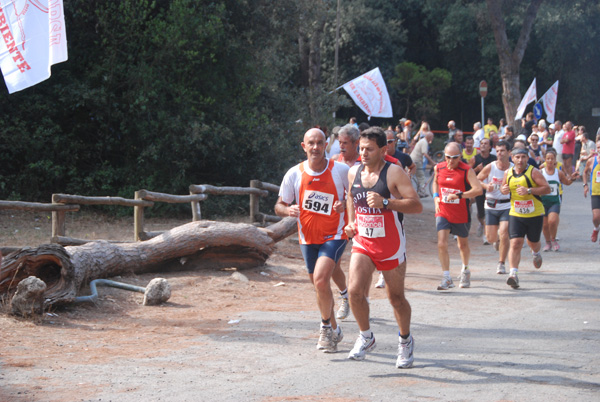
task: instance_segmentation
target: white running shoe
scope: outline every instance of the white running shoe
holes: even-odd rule
[[[496,274],[506,274],[505,264],[501,262],[498,263]]]
[[[441,282],[441,283],[437,288],[437,290],[447,290],[454,287],[455,286],[451,278],[448,278],[444,277]]]
[[[511,274],[508,278],[507,280],[507,284],[513,288],[515,289],[519,288],[519,282],[517,274]]]
[[[533,264],[536,269],[539,269],[542,265],[542,257],[540,253],[539,252],[533,255]]]
[[[336,314],[336,318],[342,320],[348,317],[350,310],[349,302],[348,298],[341,297],[341,301],[340,306]]]
[[[410,337],[409,342],[405,343],[400,342],[398,348],[398,356],[396,364],[396,368],[409,368],[413,366],[414,358],[413,354],[414,348],[414,339],[411,334]]]
[[[377,288],[385,288],[385,279],[382,273],[380,273],[379,276],[379,278],[375,286]]]
[[[470,280],[471,274],[470,270],[464,270],[461,272],[459,286],[461,288],[469,288],[470,286]]]
[[[319,339],[317,345],[317,349],[322,351],[326,353],[333,353],[337,352],[337,344],[333,340],[333,331],[331,327],[320,327],[320,334]]]
[[[365,338],[361,335],[359,335],[355,343],[353,348],[348,355],[348,359],[359,360],[364,360],[365,358],[366,352],[370,352],[376,348],[376,343],[374,335],[369,338]]]
[[[342,330],[340,326],[338,324],[339,333],[335,332],[337,331],[332,331],[332,340],[333,342],[336,346],[336,352],[337,350],[337,344],[342,341],[344,336]]]
[[[483,237],[483,245],[490,245],[489,241],[488,241],[486,236],[484,234]]]
[[[481,237],[483,235],[484,229],[483,225],[479,224],[478,228],[477,229],[476,235],[477,237]]]

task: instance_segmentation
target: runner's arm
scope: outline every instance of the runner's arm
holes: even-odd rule
[[[592,169],[593,161],[594,163],[594,158],[589,158],[585,166],[582,178],[583,184],[583,188],[584,196],[586,199],[589,191],[590,182],[589,184],[589,180]]]
[[[505,195],[510,193],[510,188],[507,182],[507,179],[508,173],[510,169],[509,169],[505,172],[501,187],[500,188],[501,193]]]
[[[434,176],[432,180],[432,188],[434,200],[435,213],[439,213],[439,205],[440,199],[439,195],[438,174],[438,169],[436,165],[434,168]]]
[[[291,205],[283,202],[281,197],[279,197],[276,203],[274,209],[277,216],[284,217],[290,216],[293,217],[298,217],[300,213],[298,205]]]
[[[423,209],[420,199],[412,185],[412,183],[409,177],[403,169],[395,166],[390,166],[388,170],[388,188],[395,199],[390,198],[387,209],[393,210],[398,212],[414,214],[421,213]],[[380,199],[375,207],[383,206],[383,198],[378,194],[376,194]]]
[[[540,196],[548,194],[552,191],[549,185],[540,170],[536,169],[532,169],[532,178],[534,182],[539,186],[537,187],[531,187],[531,194]]]
[[[473,198],[483,193],[483,189],[473,169],[469,169],[467,173],[467,180],[471,187],[471,189],[463,193],[463,198]]]
[[[345,227],[344,230],[347,236],[351,239],[357,233],[355,221],[355,213],[353,199],[351,193],[350,186],[348,192],[346,199],[346,211],[348,219],[348,223]],[[354,183],[356,173],[358,168],[353,166],[348,173],[348,179],[349,183]]]
[[[482,186],[486,191],[493,191],[493,183],[484,183],[484,182],[488,177],[490,173],[491,169],[491,164],[487,164],[477,175],[477,178]]]

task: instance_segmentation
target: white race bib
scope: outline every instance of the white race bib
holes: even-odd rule
[[[492,177],[491,182],[492,186],[493,184],[493,190],[491,191],[495,191],[498,190],[501,186],[503,180],[502,178]]]
[[[303,203],[303,209],[311,212],[329,216],[333,208],[334,199],[334,195],[317,191],[311,190],[307,190],[304,192]]]
[[[534,212],[535,210],[535,206],[533,200],[515,200],[514,205],[515,211],[520,214],[530,214]]]
[[[372,238],[385,237],[384,216],[382,215],[357,215],[357,220],[358,232],[361,237]]]
[[[596,173],[595,180],[596,183],[600,183],[600,171],[599,169]]]
[[[555,196],[559,194],[559,188],[558,184],[554,183],[551,183],[550,186],[551,191],[549,195],[551,196]]]
[[[441,201],[445,203],[454,204],[458,204],[460,203],[460,199],[448,200],[448,195],[452,194],[456,194],[460,193],[460,190],[456,189],[448,188],[443,188],[442,186],[441,191]]]

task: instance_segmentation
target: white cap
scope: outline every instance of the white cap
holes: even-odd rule
[[[527,140],[526,136],[523,134],[521,134],[517,136],[516,140],[521,140],[526,142]]]
[[[555,123],[554,125],[553,123],[549,125],[550,130],[551,129],[555,129]]]

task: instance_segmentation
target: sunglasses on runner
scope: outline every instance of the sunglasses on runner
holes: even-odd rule
[[[460,155],[449,155],[445,154],[445,158],[448,159],[456,159],[460,157]]]
[[[388,144],[392,143],[396,141],[395,139],[388,139],[387,142]]]

